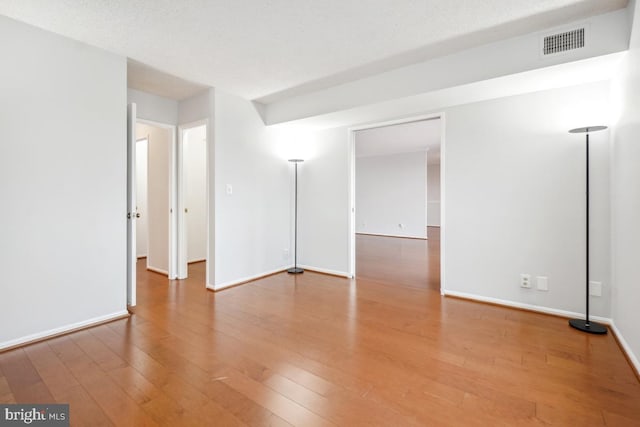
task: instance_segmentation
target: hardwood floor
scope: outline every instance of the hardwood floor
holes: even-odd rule
[[[591,336],[569,328],[565,319],[439,296],[437,281],[440,248],[434,235],[428,242],[358,236],[358,279],[354,281],[308,272],[295,276],[280,274],[214,294],[203,288],[204,264],[190,265],[190,280],[169,282],[163,276],[139,269],[138,308],[129,318],[0,354],[0,402],[70,402],[71,425],[121,425],[394,426],[545,426],[611,426],[640,425],[640,385],[612,336]]]

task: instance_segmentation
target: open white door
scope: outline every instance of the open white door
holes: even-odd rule
[[[136,103],[130,103],[127,109],[127,306],[136,306],[136,263],[137,259],[136,246],[136,219],[138,215],[136,207],[137,202],[136,185]]]

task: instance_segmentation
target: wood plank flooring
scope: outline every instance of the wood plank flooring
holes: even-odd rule
[[[429,241],[358,235],[358,279],[354,281],[309,272],[296,276],[280,274],[214,294],[204,289],[204,264],[190,264],[190,280],[174,281],[139,268],[138,307],[128,318],[0,354],[0,403],[70,403],[71,425],[140,426],[150,425],[277,426],[547,426],[640,426],[640,384],[612,336],[588,336],[570,328],[564,319],[439,296],[439,248],[437,230],[430,230]]]

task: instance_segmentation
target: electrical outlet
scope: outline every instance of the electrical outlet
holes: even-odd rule
[[[283,258],[284,260],[288,260],[289,258],[289,250],[290,249],[287,248],[283,249]]]
[[[525,288],[531,288],[531,275],[529,274],[520,274],[520,287]]]
[[[548,278],[544,276],[537,276],[536,279],[537,290],[542,291],[548,291]]]
[[[232,195],[233,193],[233,188],[232,184],[226,184],[226,194],[228,195]]]
[[[601,297],[602,295],[602,282],[590,281],[589,284],[589,295],[592,296]]]

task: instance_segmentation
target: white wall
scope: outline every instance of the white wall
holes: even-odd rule
[[[185,204],[187,211],[185,217],[187,236],[187,262],[201,261],[206,259],[207,231],[206,217],[207,213],[207,187],[206,183],[207,175],[206,140],[206,125],[186,130],[183,149],[183,160]]]
[[[0,188],[2,204],[0,211],[0,269],[2,273],[2,294],[0,304],[0,348],[126,313],[126,69],[126,59],[0,16],[0,47],[4,60],[0,72]]]
[[[266,128],[251,102],[227,93],[215,91],[215,121],[213,130],[215,150],[215,288],[220,288],[254,276],[286,268],[292,259],[284,256],[284,249],[290,250],[290,223],[289,165],[285,159],[278,157],[277,150],[278,143],[275,132]],[[226,189],[227,184],[232,186],[233,194],[227,194]]]
[[[178,123],[182,124],[186,124],[206,119],[210,119],[214,111],[213,99],[215,95],[214,89],[208,89],[190,98],[182,100],[178,103]]]
[[[376,234],[403,237],[426,238],[426,159],[426,151],[405,153],[381,156],[360,157],[356,158],[356,233]],[[358,133],[356,132],[355,143],[358,144]]]
[[[349,189],[348,130],[344,127],[317,132],[309,139],[313,153],[300,168],[299,193],[299,264],[339,274],[348,275],[349,211]]]
[[[609,86],[604,82],[499,99],[452,108],[446,112],[446,129],[444,193],[445,197],[444,278],[443,289],[584,314],[585,271],[585,170],[584,135],[567,134],[570,128],[608,122]],[[609,222],[608,204],[609,198],[608,131],[591,135],[591,280],[603,282],[603,297],[592,298],[591,312],[595,315],[610,317]],[[549,277],[549,292],[519,288],[519,273]]]
[[[141,215],[136,221],[136,252],[138,258],[148,256],[148,223],[147,219],[148,213],[148,196],[147,192],[148,186],[148,141],[145,139],[136,141],[136,191],[137,207],[136,212]]]
[[[167,274],[169,269],[170,197],[170,178],[171,168],[170,159],[172,130],[146,124],[138,123],[136,127],[136,139],[148,138],[148,159],[147,166],[148,176],[147,197],[148,253],[147,264],[148,268]]]
[[[137,90],[128,88],[127,93],[127,103],[136,103],[137,110],[136,112],[138,118],[165,124],[175,125],[178,121],[178,102],[174,100]]]
[[[451,291],[574,312],[584,312],[584,250],[585,246],[584,189],[584,137],[568,134],[569,129],[591,123],[607,123],[609,104],[608,84],[604,82],[504,98],[446,109],[444,154],[446,171],[443,193],[446,198],[444,253],[446,259],[444,288]],[[302,176],[301,241],[304,264],[342,271],[348,271],[348,181],[348,133],[345,127],[315,133],[316,156],[304,165]],[[609,177],[607,141],[609,132],[592,135],[591,192],[591,280],[603,282],[603,296],[591,300],[592,314],[610,317],[609,217],[608,213]],[[549,277],[549,291],[523,290],[518,285],[520,272]]]
[[[613,319],[639,372],[640,368],[640,312],[637,307],[640,300],[640,266],[638,259],[640,240],[640,146],[639,140],[640,130],[640,7],[636,2],[632,2],[629,7],[634,19],[630,50],[623,64],[619,78],[613,83],[614,97],[619,116],[614,131],[612,146],[612,264],[614,285],[612,299]]]
[[[440,163],[429,163],[427,171],[427,226],[435,226],[439,227],[441,224],[441,205],[440,201],[441,193],[440,183],[441,179],[440,175],[441,171]]]

